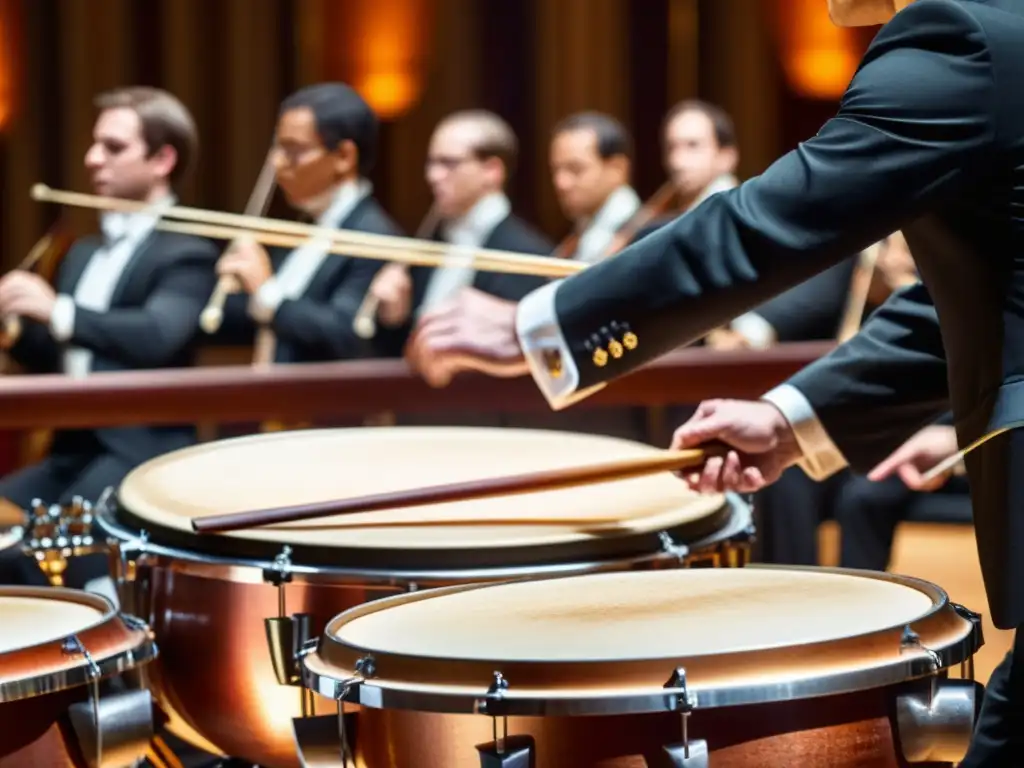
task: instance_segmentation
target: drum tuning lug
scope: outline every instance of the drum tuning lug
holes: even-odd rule
[[[484,697],[476,701],[476,709],[478,713],[490,715],[494,716],[500,714],[498,711],[500,702],[503,700],[505,692],[509,687],[509,683],[500,671],[493,672],[493,679]]]
[[[929,672],[936,672],[942,667],[942,663],[938,653],[922,644],[919,635],[907,624],[903,630],[900,642],[900,652],[910,649],[918,649],[928,656],[931,668]]]
[[[688,690],[686,672],[684,667],[677,667],[673,672],[664,686],[665,691],[670,691],[669,707],[672,711],[683,712],[689,712],[696,708],[698,703],[697,694]]]
[[[485,698],[477,702],[477,708],[480,712],[491,716],[493,725],[493,741],[485,744],[475,745],[480,757],[480,768],[535,768],[535,742],[531,736],[508,736],[508,717],[499,714],[497,705],[504,697],[505,691],[509,690],[509,682],[500,671],[495,671]],[[502,734],[498,734],[498,723],[500,717]]]
[[[364,679],[368,679],[374,677],[376,673],[375,658],[369,654],[362,657],[355,663],[355,671]]]
[[[709,768],[709,755],[706,741],[689,739],[689,719],[693,711],[698,705],[698,697],[696,693],[689,690],[685,667],[676,667],[663,688],[670,693],[667,703],[668,708],[681,714],[682,743],[663,746],[660,764],[661,768]]]
[[[685,545],[676,543],[666,531],[660,531],[658,536],[664,552],[669,555],[676,558],[680,563],[685,562],[689,555],[689,548]]]
[[[292,563],[291,558],[292,550],[290,546],[285,545],[282,550],[274,559],[272,566],[263,570],[263,574],[264,580],[278,587],[293,580],[291,571]]]
[[[148,630],[148,625],[143,620],[131,614],[122,612],[118,614],[122,622],[131,630],[136,631]]]

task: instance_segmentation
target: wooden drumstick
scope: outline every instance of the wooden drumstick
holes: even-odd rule
[[[193,530],[203,533],[223,532],[291,522],[305,521],[340,515],[479,499],[490,497],[556,490],[590,484],[616,481],[699,466],[711,457],[724,455],[731,448],[720,443],[709,444],[700,449],[660,452],[654,455],[580,467],[568,468],[374,494],[355,498],[196,518],[192,520]]]
[[[376,318],[380,301],[378,297],[369,291],[353,318],[353,330],[357,336],[365,340],[371,340],[376,334]],[[418,240],[426,239],[439,223],[440,217],[435,206],[432,206],[422,220],[414,236]]]
[[[924,473],[922,475],[922,483],[928,484],[954,469],[963,462],[966,451],[960,451],[948,457]]]

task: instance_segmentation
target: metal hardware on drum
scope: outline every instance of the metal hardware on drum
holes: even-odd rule
[[[41,499],[34,499],[30,506],[29,530],[25,545],[26,551],[36,559],[38,565],[53,586],[63,586],[63,575],[67,568],[68,558],[95,552],[98,545],[92,534],[93,514],[92,504],[77,496],[66,506],[55,504],[47,506]]]
[[[315,695],[302,685],[302,657],[315,649],[316,640],[311,631],[313,615],[308,613],[298,613],[287,616],[285,585],[292,581],[291,562],[291,548],[286,544],[275,558],[272,567],[263,570],[263,579],[278,589],[278,616],[264,619],[269,654],[275,675],[280,685],[299,688],[301,713],[303,717],[315,716]]]
[[[685,545],[676,543],[666,531],[659,531],[658,536],[659,540],[665,553],[676,558],[677,562],[681,564],[685,562],[689,556],[689,548]]]
[[[88,700],[72,704],[67,714],[89,768],[112,768],[139,763],[147,750],[154,731],[152,713],[152,700],[148,690],[128,688],[101,696],[100,686],[102,674],[99,666],[77,636],[70,636],[63,641],[62,652],[68,655],[79,655],[85,660],[90,691]],[[145,628],[145,624],[134,617],[121,616],[131,629]]]
[[[665,745],[662,749],[668,761],[668,768],[708,768],[708,746],[705,740],[690,740],[689,735],[689,718],[698,704],[697,694],[688,690],[685,667],[677,667],[664,686],[674,703],[674,709],[681,714],[682,744]]]
[[[909,691],[899,694],[896,699],[896,729],[903,758],[910,763],[959,763],[966,755],[973,733],[976,704],[983,692],[983,686],[971,680],[941,678],[934,676]]]
[[[494,671],[492,683],[488,688],[484,698],[478,701],[477,706],[478,712],[491,716],[493,741],[487,744],[475,745],[481,760],[481,768],[532,768],[535,763],[535,743],[531,736],[508,736],[508,716],[500,712],[500,705],[509,686],[509,682],[500,671]],[[501,723],[501,735],[499,736],[498,721],[500,717]]]
[[[915,648],[926,654],[930,662],[931,666],[930,672],[937,672],[942,666],[942,662],[938,653],[932,649],[923,645],[918,634],[907,624],[903,630],[900,642],[900,649],[901,653],[908,649]]]
[[[971,622],[974,626],[978,638],[979,646],[984,644],[982,618],[981,614],[973,611],[960,604],[951,602],[951,607],[961,616]],[[971,680],[975,680],[975,673],[974,658],[973,655],[961,662],[961,679]]]

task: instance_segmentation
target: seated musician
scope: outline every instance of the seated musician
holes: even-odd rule
[[[217,274],[236,276],[243,290],[228,297],[219,338],[232,343],[250,342],[258,326],[267,325],[276,336],[274,362],[289,363],[345,359],[371,355],[376,351],[354,333],[353,319],[382,262],[328,253],[327,244],[312,241],[293,250],[263,246],[249,239],[234,243],[217,262]],[[323,227],[396,236],[400,230],[374,197],[368,177],[378,150],[378,119],[367,103],[349,86],[339,83],[323,83],[301,89],[283,101],[276,129],[274,160],[277,182],[290,205]]]
[[[906,516],[914,500],[923,493],[961,500],[965,510],[970,508],[969,486],[962,465],[927,483],[912,457],[928,456],[923,466],[934,466],[959,450],[951,413],[947,413],[942,419],[918,432],[866,476],[851,474],[839,491],[835,504],[835,516],[841,531],[840,566],[883,571],[889,568],[896,528]]]
[[[184,367],[191,364],[198,318],[215,284],[216,249],[210,241],[154,229],[163,209],[175,203],[173,188],[182,180],[197,149],[197,133],[190,113],[174,96],[154,88],[134,87],[107,92],[96,99],[99,114],[84,162],[96,194],[148,203],[151,208],[138,214],[103,214],[101,221],[102,236],[76,240],[59,267],[53,288],[36,274],[16,270],[0,278],[0,314],[20,316],[24,328],[9,354],[31,373],[61,372],[78,378],[92,372]],[[0,479],[0,496],[26,508],[36,497],[47,503],[68,503],[75,495],[94,502],[107,487],[116,486],[133,467],[147,460],[196,441],[193,425],[135,426],[57,431],[47,459]],[[0,566],[0,581],[40,581],[40,575],[26,558]],[[66,582],[74,587],[74,560]]]
[[[623,233],[641,208],[641,200],[631,185],[633,142],[625,127],[613,117],[598,112],[583,112],[566,117],[553,129],[549,154],[549,165],[557,201],[564,215],[573,225],[572,231],[554,253],[559,256],[587,263],[594,263],[613,254],[623,239],[629,239]],[[509,417],[507,424],[518,427],[563,430],[620,437],[645,442],[649,439],[646,408],[609,407],[591,410],[536,414],[518,414]]]
[[[517,160],[518,142],[510,126],[500,117],[488,111],[472,110],[452,114],[437,126],[431,138],[426,165],[426,177],[440,222],[429,239],[458,246],[486,248],[540,255],[549,255],[555,246],[547,238],[513,213],[505,188]],[[403,331],[402,341],[418,314],[456,296],[463,288],[472,288],[478,294],[516,301],[547,281],[543,278],[517,274],[481,272],[456,264],[441,268],[419,267],[406,268],[396,264],[383,268],[370,288],[378,303],[378,324]],[[401,355],[401,345],[392,349],[396,356]]]
[[[557,201],[563,213],[573,223],[573,232],[558,250],[560,256],[592,264],[610,254],[616,235],[641,207],[641,200],[630,184],[633,145],[632,138],[621,123],[611,116],[594,112],[584,112],[567,117],[554,128],[550,149],[550,168]]]
[[[735,173],[740,158],[734,122],[729,114],[719,106],[699,100],[685,100],[672,107],[664,119],[662,133],[665,169],[675,190],[678,207],[668,215],[658,218],[639,231],[634,239],[641,239],[678,216],[699,206],[705,199],[718,192],[734,188],[738,183]]]

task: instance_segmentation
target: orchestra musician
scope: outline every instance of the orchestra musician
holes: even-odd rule
[[[851,340],[757,402],[710,401],[676,434],[676,446],[690,446],[718,437],[738,448],[687,479],[697,488],[757,490],[797,461],[815,477],[825,477],[848,463],[865,473],[952,405],[959,446],[978,446],[966,456],[980,560],[994,626],[1017,630],[1014,650],[990,677],[970,751],[960,768],[1014,765],[1024,751],[1024,581],[1021,573],[1024,533],[1019,521],[1024,503],[1024,355],[1024,277],[1019,260],[1024,241],[1024,99],[1016,85],[1024,76],[1024,8],[1013,0],[828,0],[833,20],[847,25],[886,23],[874,38],[833,117],[810,139],[735,190],[712,196],[696,209],[611,258],[563,281],[542,287],[511,308],[483,319],[463,310],[424,318],[408,348],[408,361],[438,386],[466,367],[501,375],[531,374],[553,407],[561,409],[605,387],[607,383],[901,229],[924,281],[896,292]],[[607,352],[612,340],[627,350],[617,358]]]
[[[375,344],[359,338],[353,330],[353,318],[383,262],[329,254],[329,243],[314,239],[291,251],[243,239],[232,244],[217,263],[217,274],[235,276],[243,290],[227,296],[219,338],[230,343],[250,343],[259,327],[268,326],[277,338],[273,363],[294,363],[346,359],[375,355]],[[378,149],[378,117],[356,91],[343,83],[322,83],[305,87],[285,99],[281,105],[272,153],[276,181],[291,206],[323,227],[386,235],[400,235],[400,229],[375,198],[369,177]]]
[[[559,247],[557,255],[586,263],[594,263],[609,255],[615,241],[615,235],[639,212],[642,202],[630,183],[633,148],[632,138],[621,123],[611,116],[596,112],[583,112],[566,117],[553,129],[550,147],[550,170],[557,201],[564,215],[573,225],[573,232]]]
[[[430,141],[425,172],[439,224],[429,236],[430,240],[453,244],[453,259],[457,260],[458,247],[489,248],[535,255],[549,255],[555,245],[513,212],[505,190],[517,161],[518,141],[510,126],[496,114],[482,110],[469,110],[451,114],[437,126]],[[469,287],[475,300],[484,305],[493,297],[516,301],[546,282],[544,278],[516,274],[481,272],[453,263],[443,268],[389,265],[380,271],[369,290],[378,302],[377,325],[402,330],[397,339],[403,344],[417,314],[449,299]],[[402,354],[399,344],[392,350],[396,356]]]
[[[165,91],[146,87],[128,87],[101,94],[95,101],[99,113],[84,161],[95,193],[149,204],[140,214],[105,213],[100,220],[102,235],[77,239],[58,268],[54,288],[33,272],[14,271],[0,278],[0,314],[21,316],[23,331],[9,353],[29,373],[60,373],[81,378],[93,372],[185,367],[192,363],[199,315],[215,284],[216,247],[207,240],[153,229],[163,210],[175,203],[174,189],[189,170],[199,143],[192,116],[179,100]],[[67,505],[76,495],[92,503],[137,465],[156,456],[189,445],[197,439],[194,425],[132,426],[57,431],[47,458],[0,480],[0,496],[26,509],[34,499]],[[19,555],[0,563],[0,582],[46,583],[32,561]],[[67,571],[65,584],[82,586],[97,565],[91,558],[75,558]]]

